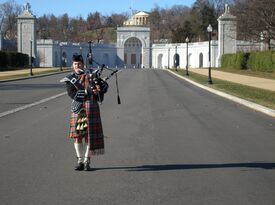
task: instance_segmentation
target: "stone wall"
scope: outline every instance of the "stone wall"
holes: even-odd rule
[[[152,44],[152,68],[171,68],[175,67],[175,63],[176,55],[179,55],[179,68],[185,68],[187,63],[187,46],[186,42],[181,44]],[[189,67],[194,68],[201,68],[209,66],[209,42],[197,42],[193,43],[188,43],[188,59]],[[211,40],[211,66],[216,68],[216,62],[215,60],[217,56],[217,41]]]
[[[62,67],[70,67],[72,63],[72,56],[77,53],[78,54],[82,54],[85,59],[89,52],[89,46],[87,42],[87,44],[81,43],[76,43],[62,42],[54,41],[50,39],[38,39],[37,42],[37,59],[39,63],[40,67],[60,67],[62,63]],[[115,45],[109,44],[93,44],[92,47],[93,58],[99,63],[104,64],[109,67],[112,67],[116,66],[116,50]],[[96,66],[98,65],[93,65]]]

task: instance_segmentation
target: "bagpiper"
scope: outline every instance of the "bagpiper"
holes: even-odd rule
[[[75,168],[76,171],[91,171],[90,163],[90,159],[92,155],[104,154],[104,138],[100,114],[100,110],[98,102],[102,100],[104,95],[107,91],[108,87],[107,83],[101,79],[95,79],[91,72],[87,72],[87,69],[84,69],[84,63],[82,55],[73,55],[72,61],[72,66],[73,72],[69,75],[62,79],[61,81],[66,83],[66,87],[68,96],[72,99],[70,121],[69,138],[74,139],[74,147],[76,152],[77,160],[77,165]]]

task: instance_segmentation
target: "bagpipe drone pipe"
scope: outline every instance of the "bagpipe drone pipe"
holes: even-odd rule
[[[89,53],[87,54],[86,63],[86,67],[90,69],[85,69],[85,71],[90,80],[91,84],[91,88],[95,88],[93,87],[99,85],[103,91],[102,93],[101,91],[102,97],[100,94],[98,97],[101,104],[104,98],[104,94],[108,91],[104,92],[106,88],[107,90],[108,88],[107,80],[109,80],[115,74],[116,82],[117,100],[118,104],[121,104],[120,96],[119,95],[118,78],[117,76],[118,70],[114,70],[106,67],[104,63],[102,64],[98,63],[93,57],[92,49],[91,46],[92,42],[90,40],[89,43]],[[101,68],[95,69],[91,68],[93,64],[94,63]],[[104,72],[107,75],[104,77],[102,77],[103,75]]]

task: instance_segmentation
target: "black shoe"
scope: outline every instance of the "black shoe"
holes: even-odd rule
[[[85,163],[84,167],[84,171],[93,171],[93,169],[91,168],[89,163]]]
[[[83,171],[84,169],[84,163],[79,163],[75,168],[76,171]]]

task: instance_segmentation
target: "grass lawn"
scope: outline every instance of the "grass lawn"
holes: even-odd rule
[[[2,74],[2,76],[0,71],[0,80],[8,80],[22,78],[31,76],[30,75],[30,70],[28,69],[20,69],[18,73],[11,72],[7,74]],[[43,69],[33,69],[33,76],[36,76],[49,74],[56,73],[60,72],[60,70],[55,68],[45,69],[41,68]],[[63,71],[67,71],[71,69],[69,68],[63,68]],[[8,70],[11,71],[13,70]]]
[[[275,109],[275,92],[270,91],[262,89],[255,88],[243,85],[221,80],[214,78],[212,78],[213,82],[212,86],[208,84],[208,77],[206,76],[191,72],[188,73],[190,74],[188,77],[189,79],[201,84],[221,91],[241,98],[273,109]],[[178,72],[177,73],[185,77],[186,77],[185,72],[184,70],[178,70]]]

